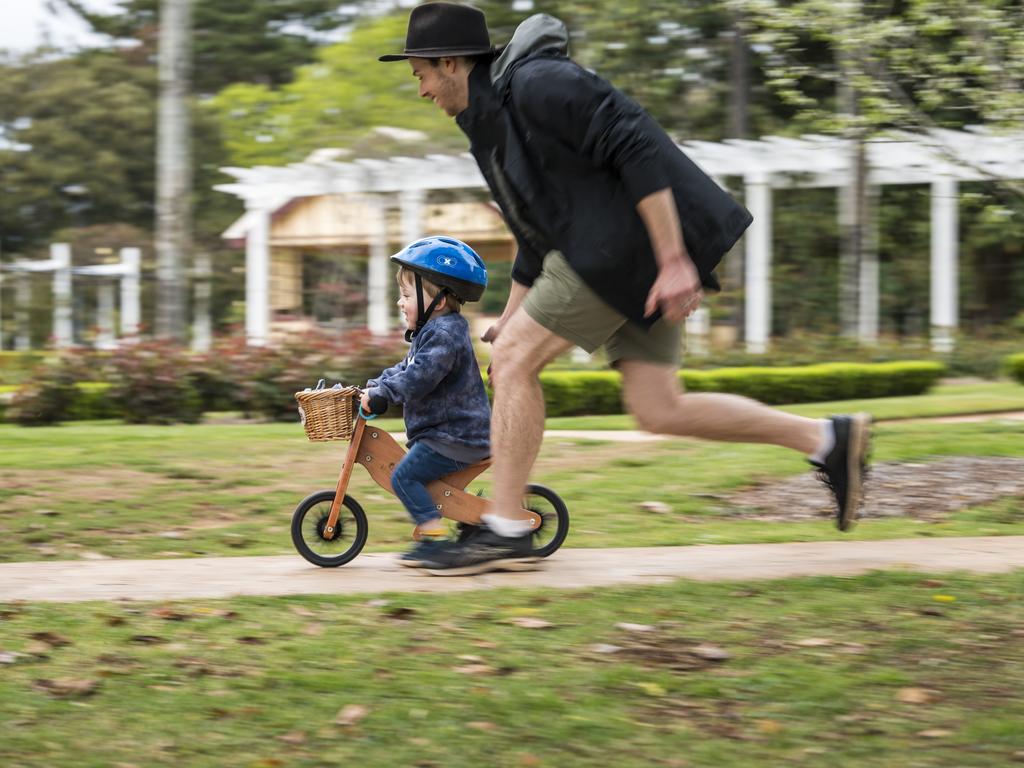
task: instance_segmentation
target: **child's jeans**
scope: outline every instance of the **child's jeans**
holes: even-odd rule
[[[391,478],[392,489],[418,525],[440,516],[435,504],[426,488],[426,484],[447,475],[465,468],[470,465],[444,456],[418,441],[413,446],[396,467]]]

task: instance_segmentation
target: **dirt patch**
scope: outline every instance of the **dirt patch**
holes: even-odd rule
[[[961,510],[1011,497],[1024,497],[1024,459],[999,457],[953,457],[927,463],[879,463],[872,466],[866,487],[866,497],[861,517],[910,517],[920,519],[937,519]],[[722,498],[740,514],[761,519],[785,520],[827,517],[833,514],[831,495],[812,472],[767,483]]]
[[[32,497],[37,505],[57,502],[71,498],[92,502],[105,503],[128,500],[136,497],[141,489],[154,486],[168,486],[174,483],[173,479],[138,470],[118,468],[91,468],[87,471],[70,473],[63,470],[13,470],[4,472],[4,487],[9,493],[7,503],[12,504],[22,497]]]

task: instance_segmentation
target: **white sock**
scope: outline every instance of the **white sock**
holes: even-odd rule
[[[501,517],[494,514],[486,513],[482,515],[482,521],[493,531],[501,537],[516,538],[526,535],[533,529],[528,519],[516,519]]]
[[[835,445],[835,431],[833,423],[829,418],[822,421],[822,436],[817,451],[809,456],[810,461],[820,464],[824,464],[825,460]]]

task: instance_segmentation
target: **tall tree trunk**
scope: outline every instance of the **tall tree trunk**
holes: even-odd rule
[[[157,264],[157,293],[156,336],[184,342],[186,333],[185,308],[186,295],[185,262],[191,246],[191,176],[189,95],[190,85],[191,39],[191,0],[161,0],[159,55],[159,100],[157,148],[156,250]]]
[[[866,219],[867,193],[867,161],[864,131],[857,127],[852,127],[846,133],[849,140],[849,174],[846,185],[840,189],[839,204],[840,246],[839,271],[839,320],[840,332],[843,336],[854,338],[859,334],[859,290],[861,263],[864,244],[864,223]],[[858,99],[856,91],[851,85],[850,61],[840,51],[840,69],[839,102],[841,111],[852,119],[858,115]]]
[[[750,95],[749,76],[749,51],[741,18],[738,14],[734,16],[732,27],[732,48],[730,58],[730,81],[729,126],[728,135],[732,138],[746,138],[749,131],[749,99]]]
[[[738,12],[733,16],[732,33],[732,43],[730,55],[730,88],[728,134],[730,138],[747,139],[749,131],[749,106],[750,92],[749,69],[749,51],[741,17]],[[738,292],[742,289],[745,280],[744,271],[744,252],[739,247],[726,262],[726,281],[729,288]],[[731,319],[737,340],[741,340],[745,324],[745,301],[737,297]]]

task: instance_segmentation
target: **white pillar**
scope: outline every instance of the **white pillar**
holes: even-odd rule
[[[687,354],[699,357],[706,357],[709,353],[710,313],[707,307],[702,306],[685,319],[685,349]]]
[[[70,347],[73,343],[73,325],[71,300],[72,295],[71,248],[67,243],[55,243],[50,246],[51,259],[56,262],[53,279],[53,332],[55,347],[59,349]]]
[[[248,345],[262,346],[268,343],[270,324],[269,288],[270,278],[270,230],[271,216],[269,211],[263,208],[250,208],[251,219],[246,239],[246,333]]]
[[[141,252],[139,248],[122,248],[120,252],[121,262],[125,272],[121,278],[120,289],[120,325],[122,337],[126,340],[138,336],[140,321],[140,276]]]
[[[767,351],[771,325],[771,288],[770,279],[772,251],[772,192],[769,179],[763,175],[746,177],[745,182],[745,205],[753,216],[753,221],[745,235],[746,268],[745,273],[745,324],[746,346],[748,352],[759,354]]]
[[[861,344],[873,345],[877,343],[879,330],[879,273],[878,250],[879,246],[878,203],[880,192],[878,186],[868,186],[864,235],[859,274],[858,309],[858,338]]]
[[[958,324],[958,185],[955,179],[944,177],[931,182],[931,263],[930,268],[931,304],[931,341],[933,350],[940,352],[950,352],[954,345],[953,335]]]
[[[114,333],[114,317],[115,297],[114,284],[107,279],[101,277],[97,287],[98,304],[97,309],[97,336],[96,347],[100,349],[112,349],[116,344]]]
[[[370,229],[371,239],[369,247],[367,291],[368,305],[367,325],[373,335],[382,335],[388,332],[389,326],[387,288],[389,258],[387,222],[387,198],[381,195],[369,195],[368,200],[370,214],[372,218]]]
[[[423,237],[423,207],[425,196],[424,190],[418,189],[411,189],[400,192],[399,199],[401,222],[402,247]]]
[[[423,207],[425,199],[425,191],[420,189],[403,190],[399,195],[399,199],[401,222],[401,243],[403,247],[423,237]],[[396,305],[393,311],[396,325],[400,328],[404,327],[404,318]]]
[[[210,303],[212,291],[211,282],[212,269],[210,254],[205,251],[197,251],[194,256],[194,268],[193,273],[194,287],[192,349],[199,352],[206,352],[211,348],[212,326],[210,314]]]
[[[15,321],[15,336],[14,349],[18,351],[28,351],[31,347],[31,341],[29,323],[29,308],[31,304],[31,285],[32,273],[26,272],[15,275],[15,289],[14,309]]]

